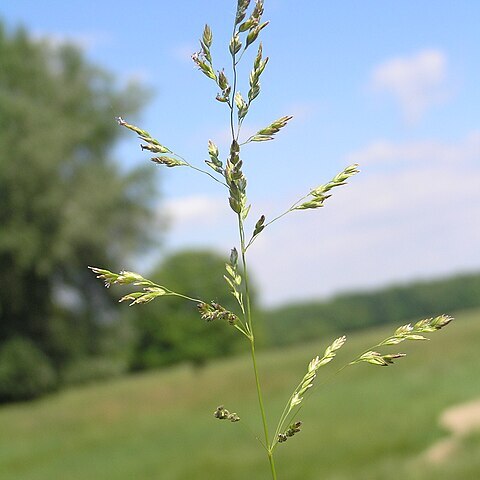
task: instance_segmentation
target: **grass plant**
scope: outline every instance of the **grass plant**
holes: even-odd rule
[[[244,148],[252,144],[272,141],[293,118],[289,115],[284,115],[246,138],[242,137],[242,126],[250,111],[256,104],[261,91],[260,78],[268,63],[268,57],[264,57],[262,44],[259,39],[268,22],[263,20],[264,9],[263,0],[238,0],[231,38],[228,48],[232,60],[228,77],[224,70],[217,70],[214,66],[212,51],[213,37],[211,28],[206,24],[200,42],[200,50],[191,57],[197,67],[217,88],[216,100],[225,104],[231,137],[229,151],[222,156],[214,141],[208,140],[208,159],[204,168],[196,166],[156,139],[148,132],[119,117],[117,123],[137,134],[141,141],[141,148],[151,153],[153,162],[170,168],[182,167],[189,168],[209,177],[225,189],[230,207],[237,220],[239,244],[231,250],[229,261],[225,267],[225,282],[238,303],[238,312],[232,312],[210,299],[194,298],[186,293],[175,292],[164,285],[145,278],[138,273],[126,271],[115,273],[103,268],[91,267],[92,271],[107,285],[131,285],[138,288],[119,299],[134,305],[144,304],[164,296],[177,296],[196,304],[202,319],[207,322],[224,321],[227,327],[235,328],[246,340],[249,347],[259,411],[262,434],[253,434],[266,454],[272,480],[278,479],[274,455],[278,446],[286,443],[290,438],[299,434],[303,426],[298,417],[306,399],[314,389],[319,369],[333,360],[346,341],[344,336],[333,341],[321,355],[316,355],[308,364],[307,371],[289,397],[271,435],[259,369],[256,348],[255,325],[251,307],[247,255],[259,235],[273,223],[294,212],[322,208],[332,193],[359,172],[357,164],[347,166],[331,180],[310,190],[291,206],[270,220],[263,215],[251,222],[246,179],[243,170]],[[437,317],[402,326],[382,341],[365,350],[337,371],[362,362],[378,366],[387,366],[404,357],[405,353],[388,353],[387,348],[408,341],[426,341],[425,335],[445,327],[453,319],[445,314]],[[216,418],[237,423],[244,417],[240,405],[226,407],[221,405],[213,412]],[[252,69],[242,94],[237,69],[239,64],[255,48]]]

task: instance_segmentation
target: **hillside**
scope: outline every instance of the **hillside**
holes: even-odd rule
[[[407,319],[414,321],[427,316],[434,316],[455,311],[480,307],[480,273],[471,273],[390,286],[374,290],[343,293],[324,301],[315,301],[284,305],[264,312],[263,319],[268,336],[265,340],[271,345],[288,345],[329,334],[342,333],[373,326],[400,323]]]
[[[269,470],[248,427],[258,428],[256,401],[248,356],[215,362],[200,371],[183,366],[71,390],[28,404],[0,407],[0,479],[5,480],[188,480],[264,480]],[[447,463],[431,464],[423,459],[427,449],[449,434],[437,424],[442,412],[453,405],[480,398],[479,366],[480,310],[460,312],[452,325],[432,336],[432,342],[416,342],[402,348],[409,356],[388,369],[362,365],[349,369],[325,386],[316,390],[300,416],[305,425],[300,434],[278,449],[279,480],[379,480],[392,476],[417,480],[478,480],[480,473],[480,432],[470,433],[457,445],[458,451]],[[312,356],[325,348],[331,337],[323,341],[265,352],[259,358],[270,414],[278,414]],[[392,329],[383,327],[351,335],[332,368],[321,373],[324,378],[354,355],[387,335]],[[243,420],[236,424],[216,421],[211,414],[220,403],[239,413]]]

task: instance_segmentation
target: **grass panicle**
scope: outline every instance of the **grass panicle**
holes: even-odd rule
[[[278,479],[274,458],[274,448],[300,432],[301,422],[295,418],[303,404],[306,394],[312,391],[319,369],[332,361],[346,340],[345,336],[339,337],[327,347],[322,356],[315,356],[308,365],[306,373],[288,400],[278,421],[274,436],[270,437],[260,374],[257,363],[255,325],[252,313],[248,272],[247,251],[268,226],[294,211],[316,209],[322,207],[335,188],[345,185],[350,178],[360,172],[357,164],[348,166],[327,183],[319,185],[277,216],[267,222],[265,216],[261,215],[253,226],[251,238],[247,240],[245,230],[251,206],[247,200],[247,179],[243,171],[243,146],[250,143],[268,142],[277,138],[277,134],[292,120],[292,116],[284,115],[260,130],[243,142],[239,140],[243,124],[252,108],[252,104],[261,94],[260,79],[269,61],[269,57],[264,57],[263,46],[258,39],[269,23],[263,20],[264,0],[238,0],[231,36],[227,47],[231,58],[231,68],[227,75],[225,68],[215,69],[212,49],[214,36],[211,27],[206,23],[200,41],[200,50],[192,55],[193,62],[206,77],[215,83],[216,99],[227,108],[230,137],[230,146],[227,154],[222,156],[213,140],[208,140],[208,158],[205,162],[209,171],[196,166],[163,145],[146,131],[128,123],[121,117],[117,118],[118,124],[139,135],[142,150],[155,154],[151,159],[154,163],[170,167],[184,166],[206,175],[228,190],[228,202],[237,220],[239,241],[238,246],[232,249],[224,277],[228,287],[238,303],[238,312],[230,311],[214,301],[206,301],[173,291],[133,272],[123,271],[117,274],[101,268],[89,267],[109,287],[113,285],[133,285],[141,288],[123,296],[119,301],[129,301],[131,305],[144,304],[163,296],[176,296],[196,303],[201,318],[208,323],[219,319],[234,327],[246,337],[250,348],[253,372],[263,430],[263,440],[256,436],[266,452],[272,480]],[[406,340],[427,340],[426,334],[440,330],[451,322],[452,318],[446,315],[440,316],[401,326],[389,337],[365,351],[349,363],[340,368],[337,373],[349,365],[367,363],[379,366],[388,366],[406,355],[402,353],[380,353],[376,349],[399,344]],[[253,58],[253,66],[245,83],[246,96],[242,95],[239,86],[238,65],[249,48],[258,41],[258,47]],[[241,418],[220,405],[213,414],[218,419],[236,422]]]

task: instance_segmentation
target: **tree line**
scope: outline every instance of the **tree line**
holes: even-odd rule
[[[270,337],[266,340],[272,347],[299,342],[329,334],[349,331],[392,323],[398,323],[418,320],[426,316],[435,316],[445,312],[453,312],[463,309],[480,307],[480,273],[471,273],[433,280],[415,282],[403,285],[397,285],[371,291],[340,294],[328,300],[305,302],[283,306],[264,312],[264,327]]]

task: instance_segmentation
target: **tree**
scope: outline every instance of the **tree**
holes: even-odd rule
[[[228,355],[238,350],[243,340],[226,321],[214,321],[205,326],[205,321],[201,319],[195,303],[172,297],[163,297],[155,302],[142,306],[135,321],[138,335],[131,367],[137,370],[161,366],[187,360],[197,365],[201,365],[211,358]],[[224,279],[226,259],[212,251],[192,251],[186,250],[174,254],[163,261],[152,273],[149,277],[173,290],[206,302],[214,301],[220,304],[228,310],[237,311],[237,304]]]
[[[151,219],[153,212],[150,202],[154,187],[150,169],[134,169],[124,174],[109,152],[121,133],[114,120],[115,113],[136,113],[145,97],[145,92],[137,86],[116,87],[113,76],[86,61],[80,50],[71,45],[55,46],[32,40],[22,28],[10,33],[0,23],[0,339],[0,344],[17,337],[30,338],[52,360],[57,369],[75,356],[98,351],[102,316],[108,303],[102,290],[91,278],[86,265],[103,263],[119,265],[120,260],[143,246],[149,241],[145,226]]]

